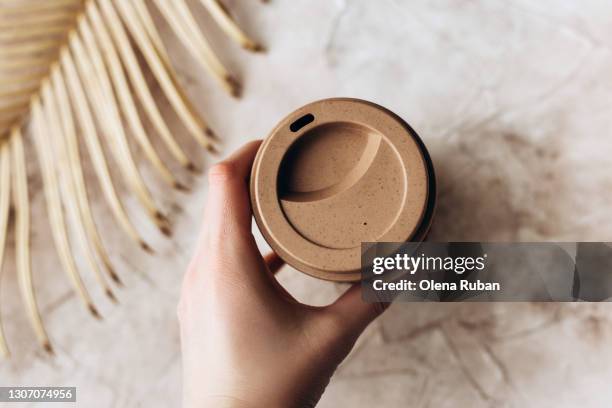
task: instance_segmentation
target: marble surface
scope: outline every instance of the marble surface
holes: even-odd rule
[[[439,207],[432,231],[433,240],[551,241],[558,240],[612,240],[610,205],[612,201],[612,103],[612,4],[606,1],[448,0],[425,1],[379,0],[276,0],[266,3],[229,1],[241,22],[270,50],[264,55],[245,54],[211,28],[206,14],[193,2],[198,18],[217,42],[224,60],[244,81],[244,97],[237,102],[226,96],[176,42],[166,26],[162,26],[179,74],[189,93],[224,141],[224,155],[251,138],[263,138],[281,117],[304,103],[330,96],[362,97],[383,104],[405,118],[423,137],[433,156],[440,184]],[[603,407],[612,404],[612,326],[609,304],[496,304],[396,304],[369,329],[328,387],[319,407]],[[38,349],[19,300],[10,248],[1,289],[3,314],[13,357],[0,363],[1,385],[55,385],[78,386],[79,407],[179,407],[181,386],[179,341],[175,311],[180,282],[196,237],[207,187],[206,177],[191,177],[192,194],[168,193],[146,164],[142,166],[161,205],[170,213],[174,227],[174,239],[168,242],[145,221],[132,197],[125,201],[157,253],[149,257],[126,240],[117,229],[100,199],[94,207],[104,223],[104,237],[126,286],[117,290],[120,305],[110,303],[87,278],[104,320],[94,321],[79,304],[58,264],[45,223],[41,187],[34,163],[30,163],[33,180],[31,193],[38,218],[34,226],[34,274],[43,316],[57,353],[52,359]],[[329,302],[344,288],[310,279],[286,267],[279,279],[301,300],[317,305]],[[215,159],[194,149],[194,157],[205,167]]]

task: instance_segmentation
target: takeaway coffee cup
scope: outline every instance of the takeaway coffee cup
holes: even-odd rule
[[[407,123],[390,111],[376,104],[358,99],[334,98],[311,103],[293,112],[281,121],[262,144],[257,154],[252,170],[250,184],[252,207],[256,222],[265,239],[284,261],[301,271],[318,278],[335,281],[356,281],[360,279],[361,242],[389,242],[422,241],[427,233],[434,213],[436,189],[434,170],[430,157],[422,141]]]

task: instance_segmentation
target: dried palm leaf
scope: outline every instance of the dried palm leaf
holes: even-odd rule
[[[21,294],[33,328],[40,344],[50,352],[51,345],[42,322],[34,290],[30,259],[30,214],[26,163],[29,159],[24,148],[24,126],[31,121],[30,133],[42,178],[45,199],[53,240],[63,268],[86,308],[96,317],[100,316],[81,275],[76,259],[83,259],[104,293],[115,300],[109,280],[120,283],[93,216],[81,152],[86,149],[103,196],[120,228],[145,250],[152,251],[134,225],[125,209],[110,168],[116,168],[120,179],[136,197],[154,224],[166,235],[170,235],[170,226],[141,175],[131,139],[162,180],[173,188],[186,189],[159,153],[143,123],[149,121],[173,160],[189,170],[195,170],[195,166],[174,136],[150,91],[143,70],[150,69],[174,112],[190,135],[206,149],[214,151],[216,140],[212,131],[193,106],[179,83],[168,54],[145,0],[0,0],[0,272],[3,262],[10,214],[15,216],[16,267]],[[239,84],[224,66],[203,34],[185,0],[154,0],[154,4],[191,55],[200,63],[232,94],[238,94]],[[257,50],[262,49],[238,27],[224,6],[216,0],[200,0],[222,30],[246,49]],[[8,354],[8,349],[0,320],[0,354]],[[144,57],[143,66],[138,62],[137,51]],[[11,201],[15,211],[10,212]]]
[[[52,351],[51,345],[42,321],[36,299],[32,281],[30,254],[30,214],[25,156],[21,131],[19,127],[15,126],[11,130],[9,142],[11,146],[13,183],[14,187],[14,206],[16,215],[15,232],[17,271],[20,289],[23,301],[30,318],[30,321],[39,342],[44,349],[50,352]]]
[[[225,32],[230,37],[244,48],[251,51],[258,52],[263,50],[263,47],[248,36],[239,26],[234,20],[226,7],[218,0],[200,0],[203,5],[208,9],[213,18]]]
[[[40,101],[37,96],[32,102],[32,114],[35,126],[34,135],[34,142],[43,178],[44,190],[47,205],[47,209],[53,237],[63,268],[67,273],[82,301],[95,317],[100,317],[93,303],[89,294],[82,281],[71,250],[65,223],[61,197],[52,151],[52,146],[43,124],[43,115]],[[43,85],[48,87],[48,82]]]
[[[2,188],[0,191],[0,279],[2,275],[4,255],[7,231],[10,206],[11,181],[10,178],[10,153],[8,144],[4,143],[0,148],[0,184]],[[5,338],[2,321],[2,317],[0,314],[0,354],[7,356],[9,353]]]

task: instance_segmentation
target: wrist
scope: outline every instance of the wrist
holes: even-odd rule
[[[207,397],[199,401],[186,401],[184,408],[251,408],[256,408],[256,406],[249,402],[244,400],[228,396],[216,396],[214,397]]]
[[[276,402],[266,401],[246,400],[229,396],[216,396],[212,397],[207,397],[198,401],[188,400],[185,401],[183,408],[259,408],[263,407],[270,408],[282,408],[295,407],[310,406],[312,405],[290,404]]]

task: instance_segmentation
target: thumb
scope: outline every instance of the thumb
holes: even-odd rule
[[[385,311],[389,307],[391,303],[375,302],[365,302],[362,298],[360,284],[355,284],[336,300],[333,304],[328,307],[328,311],[337,316],[339,322],[343,322],[341,326],[342,334],[352,336],[355,340],[363,332],[368,325]]]
[[[251,233],[251,212],[248,185],[248,180],[251,167],[261,141],[255,141],[245,145],[226,160],[212,167],[209,172],[209,187],[203,224],[199,234],[197,246],[188,271],[188,277],[202,275],[202,270],[205,260],[221,267],[226,260],[238,260],[246,257],[259,260],[261,258]],[[239,268],[219,268],[224,271],[228,269],[239,273]]]
[[[251,213],[248,186],[248,180],[252,164],[261,141],[258,140],[245,145],[226,160],[215,165],[209,170],[209,188],[206,209],[204,229],[208,232],[209,236],[218,239],[225,239],[232,236],[250,233],[251,225]]]

